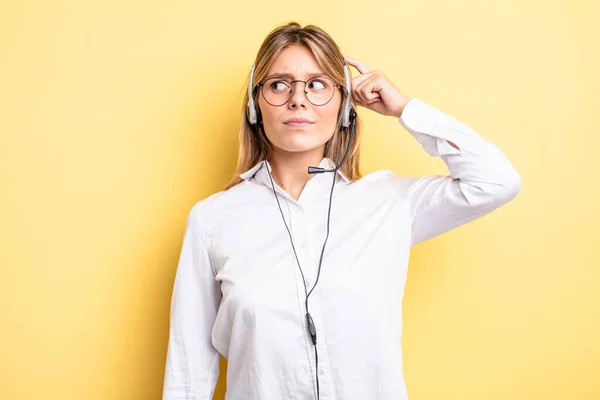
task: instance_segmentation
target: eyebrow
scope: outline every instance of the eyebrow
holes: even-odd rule
[[[275,73],[265,78],[265,80],[268,79],[276,77],[283,77],[291,79],[295,78],[294,77],[292,74],[286,73]],[[320,72],[312,72],[314,73],[309,73],[305,75],[310,78],[317,76],[324,76],[324,73]]]

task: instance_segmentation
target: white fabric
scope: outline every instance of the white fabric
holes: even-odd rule
[[[307,282],[302,279],[266,168],[272,168],[264,160],[240,176],[245,180],[229,190],[216,193],[194,205],[189,213],[172,295],[170,329],[162,400],[199,400],[212,398],[219,373],[219,352],[228,360],[226,400],[293,400],[316,399],[314,348],[307,330],[305,314],[305,283],[310,291],[315,281],[321,250],[326,234],[328,201],[333,177],[331,173],[318,174],[309,179],[297,202],[274,184]],[[469,127],[415,97],[407,104],[399,121],[418,141],[430,156],[441,156],[450,171],[450,176],[431,175],[419,178],[400,176],[389,170],[375,171],[351,183],[338,170],[331,211],[330,231],[317,286],[309,298],[309,309],[317,329],[318,369],[321,400],[407,399],[403,371],[401,341],[402,327],[402,302],[410,250],[415,245],[482,216],[514,198],[521,189],[520,176],[497,146],[483,139]],[[323,158],[320,167],[335,167],[328,158]],[[453,142],[460,150],[451,146],[446,140]]]

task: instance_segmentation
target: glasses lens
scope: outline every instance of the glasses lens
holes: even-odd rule
[[[324,77],[316,77],[309,80],[306,85],[307,99],[313,104],[318,106],[323,105],[330,101],[334,94],[334,89],[335,87],[333,81],[328,78]]]
[[[282,105],[287,102],[290,95],[291,85],[289,81],[283,80],[280,78],[272,78],[265,81],[262,88],[264,99],[270,104],[276,106]]]
[[[309,102],[317,106],[323,105],[330,101],[334,94],[335,86],[331,79],[324,77],[315,77],[306,82],[306,96]],[[271,105],[278,106],[285,104],[291,96],[292,88],[290,81],[279,78],[271,78],[264,82],[262,89],[265,100]],[[296,90],[302,90],[303,86],[302,83],[296,83]]]

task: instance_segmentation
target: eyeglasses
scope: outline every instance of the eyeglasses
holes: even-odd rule
[[[275,106],[281,106],[287,103],[291,97],[292,93],[292,86],[294,82],[303,82],[304,86],[303,90],[308,101],[315,106],[322,106],[326,104],[333,98],[335,91],[335,87],[339,87],[342,92],[344,87],[333,82],[330,78],[323,76],[318,76],[312,78],[307,81],[299,80],[290,81],[276,77],[268,79],[264,82],[257,85],[258,87],[262,87],[262,91],[263,97],[268,104]]]

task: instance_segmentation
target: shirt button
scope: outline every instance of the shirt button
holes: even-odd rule
[[[319,375],[322,375],[323,374],[323,370],[321,369],[318,370]]]
[[[304,282],[306,287],[309,287],[310,285],[310,284],[309,280],[305,280]]]

